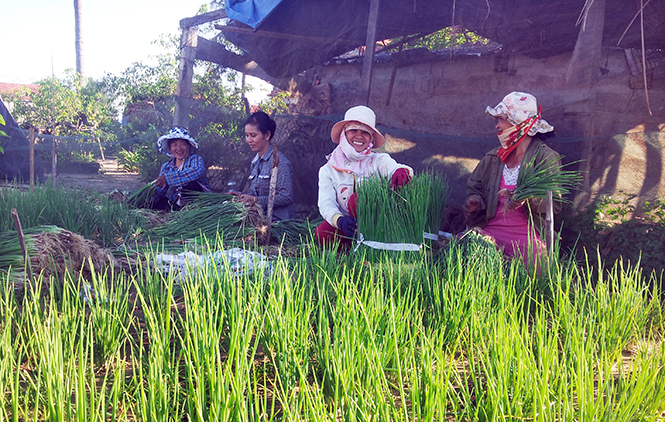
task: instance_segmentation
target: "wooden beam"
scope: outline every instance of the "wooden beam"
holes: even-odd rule
[[[364,105],[369,105],[369,101],[371,86],[371,81],[374,57],[376,40],[376,30],[377,26],[380,0],[370,0],[370,5],[367,30],[365,55],[362,70],[362,95],[361,100],[364,101]]]
[[[272,38],[302,41],[322,42],[341,41],[352,43],[358,43],[358,40],[353,40],[334,37],[323,37],[299,35],[278,32],[261,30],[254,31],[253,29],[215,24],[214,27],[220,31],[238,33],[251,36]]]
[[[606,6],[606,0],[593,0],[585,11],[585,14],[581,20],[580,28],[576,44],[569,63],[566,74],[566,82],[569,87],[589,87],[595,83],[599,76],[602,53],[602,44]]]
[[[256,77],[275,85],[278,81],[269,75],[255,62],[250,54],[239,55],[225,49],[225,47],[220,43],[203,38],[198,38],[198,45],[196,49],[196,59],[215,63],[238,71],[245,74]]]
[[[188,18],[184,18],[180,20],[180,29],[186,29],[216,20],[221,19],[228,17],[224,9],[214,11]]]
[[[181,55],[179,66],[179,73],[176,96],[176,104],[173,124],[176,126],[187,127],[189,122],[189,115],[192,91],[193,68],[196,55],[198,36],[198,27],[190,27],[182,29],[181,41],[180,45]]]

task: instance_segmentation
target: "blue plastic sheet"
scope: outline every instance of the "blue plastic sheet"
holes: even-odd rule
[[[229,18],[247,24],[256,30],[258,27],[264,20],[283,0],[225,0],[225,9]]]

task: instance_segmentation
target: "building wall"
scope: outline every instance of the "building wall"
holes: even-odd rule
[[[650,113],[647,105],[642,73],[632,68],[623,49],[605,49],[598,82],[593,86],[566,87],[566,71],[570,55],[566,54],[543,59],[531,59],[524,56],[498,54],[458,57],[448,60],[395,67],[387,63],[376,63],[373,74],[369,106],[375,110],[380,130],[388,136],[385,149],[399,161],[411,165],[418,170],[433,168],[444,172],[448,175],[453,191],[452,201],[463,201],[466,179],[484,153],[497,145],[493,120],[485,114],[485,106],[494,106],[509,92],[519,90],[534,94],[542,107],[543,117],[555,127],[554,134],[545,141],[564,156],[564,162],[586,160],[573,166],[586,172],[582,194],[577,197],[578,204],[584,204],[600,193],[613,194],[620,190],[639,195],[642,200],[665,195],[663,148],[665,144],[665,60],[647,72]],[[357,64],[335,64],[313,69],[315,83],[329,90],[328,111],[332,111],[332,120],[340,119],[347,108],[361,103],[358,96],[361,66]],[[309,98],[296,90],[292,91],[296,109]]]

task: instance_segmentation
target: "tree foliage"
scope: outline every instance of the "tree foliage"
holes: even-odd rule
[[[431,50],[452,48],[456,47],[474,45],[487,45],[489,40],[463,28],[456,26],[451,26],[421,37],[416,38],[406,43],[402,47],[403,49],[416,48],[426,48]],[[403,40],[400,38],[390,39],[390,44],[398,44]]]
[[[49,78],[37,82],[39,89],[35,92],[31,92],[26,88],[7,95],[14,104],[13,115],[19,124],[29,124],[38,128],[44,133],[63,135],[68,136],[86,134],[96,136],[100,136],[104,134],[106,126],[112,122],[117,114],[113,102],[114,98],[110,97],[103,87],[90,79],[83,87],[73,70],[68,70],[63,79]]]

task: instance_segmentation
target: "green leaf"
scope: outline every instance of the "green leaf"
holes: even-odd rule
[[[6,122],[3,116],[0,113],[0,124],[4,126],[6,126]]]
[[[8,137],[8,136],[4,131],[0,129],[0,136],[3,136]]]

